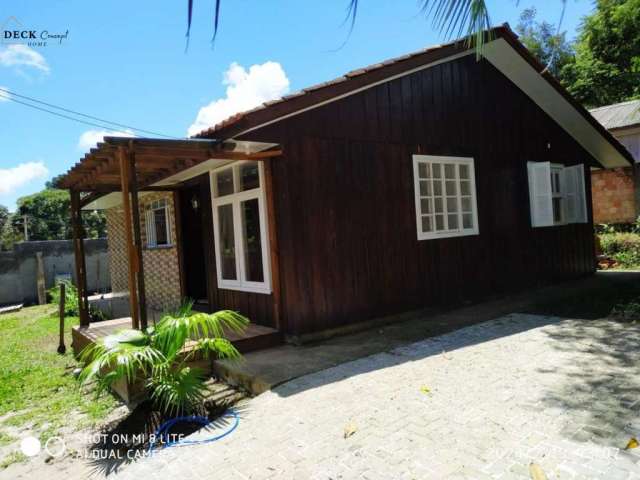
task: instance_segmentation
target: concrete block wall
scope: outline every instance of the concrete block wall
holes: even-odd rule
[[[37,303],[37,274],[36,253],[42,251],[45,275],[45,289],[54,287],[56,275],[70,275],[74,283],[76,282],[75,273],[75,257],[71,240],[56,240],[54,241],[40,241],[22,242],[15,245],[12,251],[0,253],[0,305],[18,303]],[[87,270],[87,285],[90,293],[107,292],[111,289],[111,278],[109,274],[109,256],[106,239],[87,239],[85,243],[85,258]]]
[[[592,191],[594,223],[622,223],[633,222],[637,219],[634,173],[633,167],[615,168],[617,169],[598,170],[592,171]]]
[[[167,192],[154,192],[139,196],[141,231],[143,247],[143,263],[145,275],[145,286],[147,303],[150,308],[161,311],[171,310],[179,306],[181,301],[180,278],[176,231],[175,226],[175,211],[172,193]],[[128,259],[125,239],[124,214],[120,206],[107,210],[107,234],[111,257],[110,271],[112,288],[113,292],[123,292],[128,291]],[[164,197],[168,202],[171,237],[171,245],[149,249],[146,242],[145,209],[150,203]]]

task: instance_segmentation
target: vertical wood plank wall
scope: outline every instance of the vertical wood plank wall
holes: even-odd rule
[[[594,159],[510,81],[488,63],[469,56],[406,76],[244,135],[246,139],[282,143],[285,155],[272,161],[279,255],[282,310],[288,334],[301,334],[422,307],[458,303],[583,275],[594,271],[592,223],[531,229],[526,162],[549,161],[567,164],[586,163],[586,172]],[[475,157],[475,164],[480,235],[476,236],[417,241],[411,158],[413,153]],[[245,313],[264,311],[270,297],[217,290],[218,303],[238,307]],[[589,219],[591,220],[590,175],[585,175]]]

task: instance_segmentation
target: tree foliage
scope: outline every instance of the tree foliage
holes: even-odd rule
[[[576,54],[574,60],[562,69],[561,78],[567,88],[579,101],[590,107],[595,107],[615,103],[640,97],[640,0],[597,0],[595,12],[584,19],[575,47]]]
[[[566,38],[566,32],[558,32],[555,25],[544,21],[540,22],[536,21],[537,10],[533,7],[524,10],[521,14],[516,29],[520,40],[527,48],[532,53],[544,64],[553,75],[558,77],[563,67],[573,60],[573,50],[571,45]]]
[[[17,199],[17,209],[15,213],[10,215],[2,231],[2,243],[4,248],[8,249],[17,241],[24,239],[24,221],[26,214],[29,240],[60,240],[72,238],[70,214],[70,197],[67,191],[50,188],[46,188],[40,192]],[[83,216],[83,223],[87,238],[97,238],[106,236],[106,219],[104,213],[99,211],[84,211]]]

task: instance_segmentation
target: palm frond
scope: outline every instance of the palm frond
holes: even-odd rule
[[[201,351],[206,359],[212,356],[218,359],[229,359],[233,360],[241,358],[241,354],[231,342],[224,338],[202,338],[197,341],[196,348],[200,353]]]
[[[481,54],[485,40],[485,30],[489,30],[491,26],[486,0],[420,0],[421,6],[420,10],[426,16],[432,18],[433,26],[449,39],[466,37],[468,46],[475,46],[477,54]],[[346,19],[351,21],[350,33],[353,30],[357,16],[359,0],[349,0]]]
[[[79,377],[80,384],[85,384],[93,380],[97,381],[101,390],[110,386],[118,379],[125,378],[129,382],[133,382],[138,376],[145,375],[151,370],[154,364],[166,361],[164,355],[152,345],[150,337],[144,333],[137,330],[125,330],[108,336],[83,350],[80,355],[80,360],[87,364],[83,369]]]
[[[205,397],[205,388],[203,380],[203,375],[201,370],[189,367],[185,367],[174,369],[167,366],[166,368],[157,368],[149,380],[148,385],[152,392],[151,397],[161,410],[171,415],[177,415],[191,412],[195,407],[203,402]]]
[[[234,311],[222,310],[212,314],[198,313],[182,316],[165,315],[158,323],[154,337],[154,344],[169,359],[174,359],[188,339],[209,338],[225,338],[225,330],[242,334],[249,322],[247,318]]]
[[[427,16],[432,18],[434,28],[438,29],[448,39],[465,37],[468,45],[475,46],[477,54],[481,55],[485,40],[485,31],[491,29],[491,24],[488,9],[485,0],[421,0],[422,4],[421,10]]]
[[[216,39],[219,27],[220,11],[221,0],[216,0],[215,6],[214,23],[214,33],[212,39],[212,43],[215,43],[215,39]]]

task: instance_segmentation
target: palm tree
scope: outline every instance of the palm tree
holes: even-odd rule
[[[469,43],[474,45],[479,53],[482,49],[482,45],[486,39],[483,32],[491,27],[488,8],[485,0],[419,0],[420,11],[432,19],[434,27],[447,38],[459,38],[466,37]],[[350,32],[354,27],[360,2],[358,0],[348,0],[346,20],[350,22]],[[215,0],[214,27],[213,42],[217,36],[221,10],[221,0]],[[188,19],[187,38],[189,35],[192,20],[193,0],[188,0]],[[563,15],[566,0],[561,0],[563,7]]]
[[[155,328],[151,327],[144,331],[126,329],[108,336],[89,346],[81,352],[80,359],[86,364],[79,377],[81,384],[96,382],[97,386],[96,392],[101,393],[121,379],[131,384],[143,380],[151,398],[161,410],[169,414],[188,413],[197,409],[204,399],[205,386],[203,372],[190,366],[189,362],[197,355],[207,358],[226,359],[239,359],[241,354],[225,336],[226,332],[242,333],[249,323],[248,319],[233,311],[225,310],[210,314],[192,312],[192,302],[187,302],[177,312],[165,315]]]

